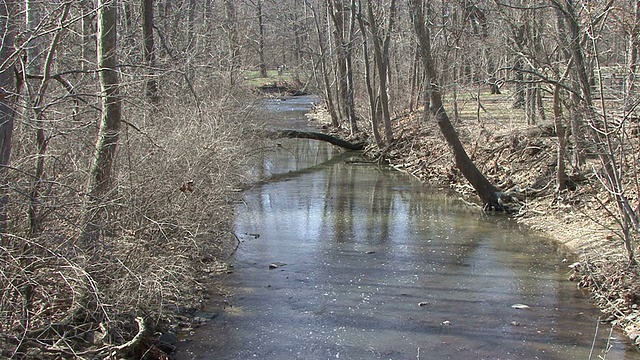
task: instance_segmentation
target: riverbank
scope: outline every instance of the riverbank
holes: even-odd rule
[[[603,312],[600,320],[614,324],[624,331],[636,346],[640,345],[640,293],[638,268],[628,268],[622,242],[615,232],[616,225],[612,216],[602,209],[602,203],[606,204],[607,194],[596,177],[574,175],[573,190],[555,192],[556,134],[551,126],[527,126],[499,123],[495,121],[479,122],[466,120],[455,125],[468,153],[482,172],[500,189],[516,195],[516,211],[508,215],[515,221],[547,235],[559,243],[577,257],[577,262],[567,261],[567,276],[579,286],[590,291],[595,302]],[[455,166],[451,152],[433,121],[424,121],[422,112],[417,112],[394,119],[395,140],[383,150],[377,149],[371,137],[360,135],[356,140],[369,142],[365,154],[374,159],[387,162],[393,167],[433,186],[452,189],[460,194],[462,199],[472,206],[477,206],[475,192]],[[311,118],[329,126],[329,116],[320,108]],[[345,131],[333,129],[329,131],[348,137]],[[361,128],[368,128],[369,124],[362,124]]]

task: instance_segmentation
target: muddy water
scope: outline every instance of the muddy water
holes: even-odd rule
[[[243,203],[238,206],[235,232],[243,241],[233,259],[234,272],[225,276],[223,283],[231,293],[228,306],[215,310],[217,315],[204,326],[195,331],[177,352],[177,359],[582,359],[595,358],[608,348],[607,359],[640,359],[620,335],[598,321],[599,313],[582,293],[566,280],[570,260],[551,242],[523,230],[502,216],[483,215],[464,206],[455,197],[423,186],[404,175],[380,167],[353,162],[356,154],[344,153],[321,143],[297,140],[283,140],[278,150],[268,155],[263,162],[266,174],[286,174],[246,192]]]

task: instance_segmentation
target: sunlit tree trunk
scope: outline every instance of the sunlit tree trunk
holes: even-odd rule
[[[85,212],[86,223],[82,238],[85,246],[92,247],[99,238],[101,229],[105,224],[106,217],[105,202],[109,195],[115,188],[114,164],[121,125],[121,99],[119,93],[120,86],[117,65],[117,47],[116,43],[117,35],[116,29],[117,21],[116,13],[117,5],[117,0],[98,0],[98,44],[97,55],[102,102],[102,115],[93,162],[90,171],[87,192],[88,197]]]

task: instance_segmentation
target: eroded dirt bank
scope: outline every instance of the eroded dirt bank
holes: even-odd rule
[[[617,226],[614,219],[602,206],[611,205],[607,193],[595,176],[590,176],[588,171],[581,173],[573,171],[571,191],[555,192],[556,149],[557,139],[552,126],[505,126],[496,122],[465,121],[455,125],[468,153],[482,172],[501,190],[513,194],[515,199],[513,220],[545,234],[562,244],[571,252],[577,255],[579,261],[573,264],[567,263],[567,276],[579,286],[590,290],[596,303],[602,311],[602,322],[611,322],[623,329],[636,346],[640,345],[640,287],[638,266],[629,267],[621,239],[616,234]],[[379,150],[366,134],[348,140],[367,142],[366,154],[373,159],[387,162],[393,167],[437,187],[454,189],[473,207],[477,199],[472,188],[457,169],[450,151],[434,122],[424,120],[422,113],[418,112],[394,119],[395,140],[385,149]],[[328,124],[328,115],[319,108],[311,117],[315,120]],[[350,138],[345,130],[329,128],[329,131]],[[638,194],[634,194],[634,206],[638,205]],[[638,154],[638,137],[633,140]],[[626,171],[638,171],[637,164]],[[362,123],[361,128],[370,126]]]

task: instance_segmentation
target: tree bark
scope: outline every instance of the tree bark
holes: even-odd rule
[[[264,54],[265,48],[264,25],[263,0],[256,0],[256,6],[258,21],[259,32],[258,47],[259,63],[260,73],[260,77],[265,78],[267,77],[267,67]]]
[[[375,60],[377,66],[379,78],[379,96],[382,113],[382,122],[384,126],[385,136],[387,143],[393,142],[393,134],[390,117],[389,104],[389,100],[387,91],[388,65],[388,54],[390,35],[393,26],[395,13],[396,1],[392,0],[390,6],[389,22],[384,41],[381,41],[379,30],[373,10],[372,0],[368,0],[368,11],[369,23],[373,37]]]
[[[635,83],[637,71],[640,43],[640,0],[633,0],[633,23],[628,35],[629,36],[627,54],[627,72],[624,97],[626,110],[630,110],[634,101],[632,98],[635,92]]]
[[[4,68],[0,68],[0,237],[5,241],[8,230],[8,217],[9,191],[8,168],[11,158],[11,145],[14,125],[16,84],[13,66],[7,66]],[[15,28],[11,17],[15,15],[16,0],[0,1],[0,29],[5,29],[2,40],[0,43],[0,64],[11,63],[10,59],[14,54],[14,50]]]
[[[352,59],[352,47],[353,25],[355,20],[354,16],[351,12],[355,12],[355,4],[351,4],[350,16],[350,24],[348,28],[344,21],[346,16],[344,0],[329,0],[330,11],[330,15],[335,28],[335,39],[337,50],[337,67],[339,104],[341,108],[341,114],[347,119],[352,135],[358,131],[357,127],[354,104],[353,74]]]
[[[144,63],[147,68],[147,77],[145,81],[145,94],[148,100],[152,103],[157,103],[159,99],[158,96],[158,85],[155,76],[156,49],[155,48],[153,28],[154,28],[154,0],[142,0],[142,25],[143,47],[143,59]]]
[[[117,47],[116,43],[117,35],[116,31],[117,19],[116,14],[117,0],[98,0],[98,51],[97,55],[102,101],[102,117],[92,166],[90,170],[87,192],[88,196],[85,212],[86,225],[82,237],[84,245],[89,247],[94,246],[100,236],[100,232],[105,224],[106,214],[104,203],[115,187],[114,165],[121,124],[121,98],[119,92],[120,85],[117,69]]]
[[[562,121],[562,113],[560,99],[560,85],[555,85],[553,97],[553,105],[554,123],[558,141],[557,152],[556,186],[556,191],[559,192],[566,189],[568,180],[568,177],[566,173],[565,162],[567,144],[564,125]]]
[[[225,12],[225,22],[224,26],[228,36],[229,58],[228,57],[229,82],[231,86],[235,85],[237,81],[237,73],[240,67],[239,55],[240,49],[239,38],[237,24],[238,24],[237,11],[235,4],[233,0],[224,0]]]
[[[451,123],[442,103],[442,97],[438,85],[435,80],[437,77],[434,61],[432,57],[431,48],[430,32],[426,24],[423,9],[423,4],[421,0],[410,0],[414,28],[419,44],[423,66],[426,72],[430,90],[431,98],[431,110],[443,136],[453,151],[456,164],[458,168],[469,182],[474,188],[483,203],[483,209],[492,210],[503,211],[504,209],[499,200],[497,188],[491,184],[470,159],[459,139],[457,132]],[[429,106],[426,102],[425,109]]]
[[[365,79],[368,97],[369,97],[369,104],[372,130],[376,144],[380,149],[384,146],[379,129],[379,119],[376,107],[376,98],[373,87],[372,82],[371,68],[369,54],[369,48],[366,33],[365,23],[363,14],[361,13],[362,9],[362,4],[359,0],[359,6],[360,12],[358,15],[359,24],[361,32],[363,35],[363,51],[364,63]]]

